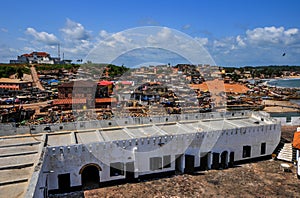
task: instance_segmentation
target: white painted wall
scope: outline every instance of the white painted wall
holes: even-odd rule
[[[275,117],[273,118],[282,124],[280,125],[287,126],[291,126],[300,125],[300,117],[291,117],[291,121],[289,122],[287,122],[287,118],[285,117]]]
[[[221,153],[228,150],[228,154],[233,151],[235,155],[235,161],[243,160],[249,158],[242,158],[243,145],[251,145],[251,158],[263,156],[260,153],[261,143],[266,142],[266,155],[270,155],[274,150],[278,144],[280,139],[280,124],[270,124],[270,125],[250,127],[223,131],[207,132],[196,132],[192,134],[169,136],[164,136],[109,142],[98,142],[85,145],[76,145],[56,147],[48,147],[46,154],[48,164],[47,168],[56,171],[49,175],[49,189],[58,189],[58,183],[57,178],[59,174],[71,173],[71,186],[81,186],[81,176],[79,172],[82,167],[87,164],[92,163],[98,164],[102,169],[100,173],[100,182],[103,182],[118,179],[125,178],[125,176],[110,177],[110,169],[109,164],[115,162],[128,162],[135,161],[135,165],[136,177],[147,174],[175,170],[175,155],[180,154],[187,154],[195,156],[195,167],[200,166],[200,153],[213,152]],[[165,155],[171,155],[172,161],[171,168],[153,171],[150,171],[150,157],[161,157]],[[161,147],[158,144],[160,138],[165,145]],[[184,159],[182,165],[184,169]]]

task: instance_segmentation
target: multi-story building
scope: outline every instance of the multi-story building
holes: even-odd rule
[[[27,63],[31,64],[35,63],[40,64],[59,64],[60,62],[60,58],[55,58],[51,57],[49,53],[43,52],[33,52],[29,54],[23,54],[17,57],[17,60],[10,60],[10,63],[13,64],[27,64]]]
[[[25,88],[32,87],[32,82],[26,81],[24,81],[20,79],[1,78],[0,79],[0,87],[1,89],[12,90],[21,90]]]

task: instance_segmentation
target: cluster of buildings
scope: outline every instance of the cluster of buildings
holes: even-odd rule
[[[17,170],[24,180],[13,177],[8,181],[4,181],[4,185],[9,189],[11,183],[18,185],[17,193],[26,197],[46,197],[50,194],[62,193],[96,187],[118,180],[129,181],[156,175],[173,174],[177,172],[190,173],[212,169],[224,169],[250,160],[270,158],[280,140],[281,130],[280,123],[273,119],[266,112],[252,112],[245,109],[260,104],[261,100],[256,97],[264,97],[272,92],[262,85],[254,83],[243,82],[235,83],[232,78],[222,79],[226,73],[222,68],[203,65],[193,65],[181,64],[173,67],[167,65],[136,68],[115,78],[109,77],[109,69],[105,66],[101,68],[83,67],[73,71],[44,71],[39,73],[39,79],[46,88],[45,92],[55,93],[47,105],[39,113],[35,114],[34,121],[23,124],[16,128],[10,123],[0,125],[0,130],[5,131],[2,143],[7,150],[13,145],[15,153],[2,160],[6,165],[0,168],[0,172],[6,169],[3,174]],[[17,88],[23,90],[34,85],[25,82]],[[13,161],[19,161],[18,167],[14,166]],[[231,111],[225,111],[228,106],[232,107]],[[15,137],[16,134],[22,134],[22,137]],[[41,61],[50,59],[40,57]]]

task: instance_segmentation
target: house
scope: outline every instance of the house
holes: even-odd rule
[[[31,64],[35,63],[40,64],[60,64],[60,58],[55,58],[51,57],[49,53],[45,52],[33,52],[29,54],[23,54],[17,57],[17,60],[10,60],[10,63],[13,64],[27,64],[27,63]]]
[[[247,78],[247,79],[252,77],[251,72],[252,71],[244,71],[243,74],[244,77]]]
[[[98,82],[87,80],[88,81],[82,80],[77,81],[73,81],[64,83],[58,87],[58,99],[54,100],[53,104],[60,107],[64,109],[69,109],[76,108],[81,109],[86,108],[91,109],[96,107],[101,108],[106,108],[107,106],[111,106],[111,103],[115,103],[118,101],[114,98],[110,97],[112,93],[113,89],[113,82],[107,81],[102,81]]]
[[[72,107],[74,107],[83,108],[84,106],[88,108],[93,108],[94,106],[94,97],[96,89],[96,82],[92,81],[88,81],[80,80],[78,81],[73,81],[66,83],[61,84],[63,85],[58,86],[58,99],[54,100],[53,105],[59,106],[60,107],[64,109],[72,109]]]
[[[26,81],[24,81],[20,79],[1,78],[0,79],[0,89],[13,90],[20,90],[30,87],[32,87],[32,82]]]

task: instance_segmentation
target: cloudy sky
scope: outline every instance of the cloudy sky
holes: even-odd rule
[[[208,1],[194,0],[118,0],[102,1],[98,0],[80,1],[59,0],[43,1],[32,0],[22,1],[13,0],[2,2],[0,16],[0,62],[7,62],[11,59],[16,59],[17,55],[38,51],[45,51],[50,53],[53,57],[57,57],[57,44],[61,45],[61,51],[66,59],[71,59],[75,62],[79,59],[87,60],[91,51],[100,46],[109,46],[109,50],[100,50],[98,56],[104,56],[110,50],[123,48],[123,45],[130,45],[131,52],[120,54],[119,60],[123,61],[125,65],[132,64],[126,60],[138,57],[135,64],[141,64],[140,60],[147,62],[162,62],[175,64],[188,59],[185,54],[195,53],[194,56],[204,53],[192,44],[183,46],[182,42],[185,38],[189,38],[187,43],[196,42],[203,47],[217,65],[224,66],[269,65],[273,64],[280,65],[300,65],[300,11],[300,1],[296,0],[279,1],[275,0],[212,0]],[[131,35],[122,33],[130,29],[144,26],[164,27],[157,31],[144,31],[147,35],[138,47],[143,50],[134,50],[133,44],[136,44],[135,37]],[[165,44],[160,45],[156,43],[170,43],[171,47],[166,50],[164,48]],[[174,50],[179,44],[181,51]],[[156,46],[159,51],[152,51]],[[144,47],[150,47],[148,51]],[[199,59],[205,61],[208,59]]]

